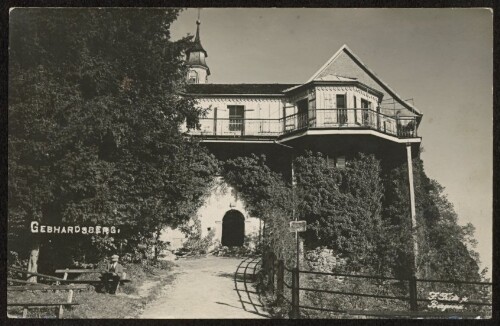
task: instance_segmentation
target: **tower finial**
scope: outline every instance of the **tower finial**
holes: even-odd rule
[[[200,42],[200,35],[199,37],[200,32],[199,31],[201,22],[200,17],[201,8],[198,8],[198,18],[196,22],[197,26],[196,34],[195,38],[195,42],[201,43]]]
[[[205,59],[208,55],[201,44],[200,35],[200,26],[201,22],[200,18],[201,14],[201,8],[198,8],[198,18],[196,22],[197,25],[195,37],[190,47],[186,50],[187,58],[187,64],[189,67],[188,81],[191,83],[205,83],[209,80],[207,78],[210,74],[210,70],[206,63]]]

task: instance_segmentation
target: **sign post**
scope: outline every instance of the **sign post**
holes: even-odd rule
[[[306,231],[306,221],[302,221],[304,220],[300,221],[291,221],[290,224],[290,232],[302,232]]]
[[[306,221],[300,221],[296,220],[294,221],[290,221],[290,232],[295,232],[296,246],[296,267],[292,274],[292,317],[296,319],[300,319],[299,300],[299,242],[298,233],[306,231]]]

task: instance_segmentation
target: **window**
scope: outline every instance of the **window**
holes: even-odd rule
[[[361,108],[363,108],[362,113],[362,120],[364,125],[369,125],[369,110],[371,107],[371,103],[368,101],[364,99],[361,99]]]
[[[345,168],[346,164],[346,160],[345,156],[337,156],[336,158],[329,156],[327,156],[326,159],[327,167],[330,169],[336,168],[340,169]]]
[[[371,107],[371,103],[368,101],[364,99],[361,99],[361,107],[364,108],[369,108]]]
[[[336,167],[339,168],[345,168],[346,164],[346,161],[345,156],[339,156],[338,158],[337,156],[336,163]]]
[[[337,94],[336,97],[337,117],[337,119],[338,123],[342,124],[346,124],[347,122],[347,117],[346,100],[346,96],[343,94]]]
[[[214,115],[213,130],[213,134],[216,135],[217,135],[217,107],[215,107],[214,110]]]
[[[307,98],[296,102],[297,109],[298,115],[297,113],[298,123],[298,128],[302,128],[307,126],[308,116],[308,100]]]
[[[358,110],[356,109],[357,107],[357,100],[356,96],[353,96],[353,102],[354,114],[354,118],[356,125],[358,122],[358,118],[357,114]]]
[[[194,70],[190,70],[188,74],[188,82],[190,83],[194,83],[194,84],[198,83],[198,73],[195,71]]]
[[[327,156],[326,159],[327,167],[330,169],[334,168],[335,167],[336,167],[334,158],[329,156]]]
[[[346,108],[346,106],[345,95],[341,94],[337,94],[336,97],[337,108]]]
[[[229,131],[243,131],[244,113],[244,106],[243,106],[231,105],[233,106],[228,106],[229,112]]]

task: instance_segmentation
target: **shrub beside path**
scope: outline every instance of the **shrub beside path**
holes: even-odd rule
[[[243,283],[241,275],[235,277],[235,273],[243,259],[211,256],[202,258],[186,258],[180,259],[175,262],[179,267],[175,269],[179,272],[173,283],[165,287],[163,296],[147,306],[140,317],[155,319],[169,318],[182,319],[219,319],[230,318],[234,319],[263,318],[268,318],[262,307],[255,289],[252,283]],[[243,273],[243,268],[238,271]]]

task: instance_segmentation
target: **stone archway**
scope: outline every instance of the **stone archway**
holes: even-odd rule
[[[245,229],[245,219],[242,213],[237,210],[232,209],[227,212],[224,216],[222,222],[222,231],[221,244],[224,246],[243,246],[244,241]]]

